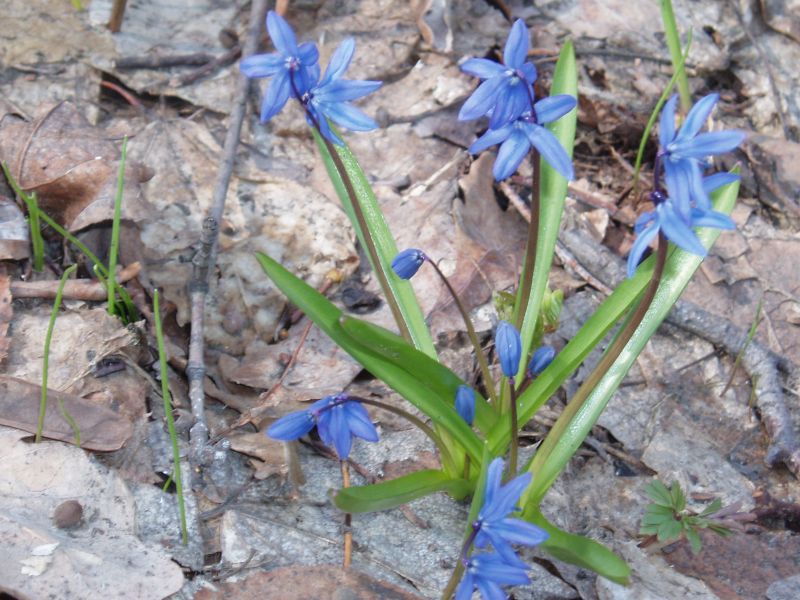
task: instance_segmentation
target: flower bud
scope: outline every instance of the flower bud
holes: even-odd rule
[[[426,258],[424,253],[418,249],[411,248],[401,252],[396,256],[392,262],[392,268],[396,275],[401,278],[407,280],[414,276]]]
[[[553,360],[555,356],[555,349],[552,347],[544,344],[535,351],[528,365],[528,375],[533,378],[541,373]]]
[[[468,386],[463,384],[458,387],[456,394],[455,403],[456,411],[469,426],[473,424],[475,413],[475,405],[476,401],[474,391]]]
[[[506,321],[500,321],[497,327],[495,337],[495,345],[502,371],[506,377],[514,377],[518,371],[521,354],[521,341],[520,334],[513,325]]]

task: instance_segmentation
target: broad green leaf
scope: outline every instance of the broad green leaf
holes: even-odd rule
[[[702,544],[701,539],[699,535],[693,528],[687,527],[684,531],[688,541],[689,541],[692,553],[695,555],[699,553],[702,548]]]
[[[389,266],[398,253],[397,246],[384,218],[378,202],[368,180],[354,156],[346,145],[335,146],[337,152],[351,181],[366,222],[369,232],[362,232],[341,177],[321,136],[314,130],[315,138],[328,174],[363,247],[367,247],[364,236],[369,233],[375,246],[381,265],[372,264],[372,260],[367,252],[373,271],[383,270],[390,289],[385,293],[391,293],[396,300],[415,346],[421,351],[436,359],[436,351],[422,311],[409,281],[398,278]]]
[[[337,507],[346,512],[357,513],[369,512],[390,509],[435,492],[446,492],[458,500],[462,499],[468,495],[472,489],[468,481],[461,479],[455,479],[440,470],[422,470],[405,475],[395,479],[366,486],[345,488],[340,490],[334,498],[334,502]]]
[[[722,507],[722,502],[720,498],[717,498],[702,511],[699,516],[704,517],[711,515],[719,511]]]
[[[557,559],[581,567],[589,569],[610,580],[623,585],[627,585],[630,574],[630,568],[619,556],[595,540],[563,531],[548,521],[537,509],[524,518],[529,521],[545,529],[550,537],[541,545],[542,549]]]
[[[442,398],[450,398],[453,403],[458,386],[466,383],[445,366],[411,346],[400,336],[377,325],[345,315],[340,321],[343,329],[353,337],[400,368],[422,381]],[[497,414],[476,390],[476,407],[475,424],[482,432],[486,432],[497,422]]]
[[[646,486],[645,491],[650,498],[658,505],[671,508],[673,504],[669,489],[659,480],[654,480]]]
[[[422,381],[395,365],[383,356],[370,350],[341,327],[342,312],[321,294],[265,254],[256,253],[257,258],[265,272],[285,295],[337,344],[374,375],[391,387],[428,416],[434,423],[447,431],[476,462],[480,460],[483,452],[482,443],[454,409],[452,399],[441,398]]]
[[[682,489],[680,485],[677,481],[673,481],[670,488],[670,496],[672,501],[672,505],[673,509],[677,512],[683,511],[686,505],[686,499]]]
[[[659,526],[657,534],[658,540],[663,542],[673,540],[679,538],[682,530],[681,523],[674,520],[665,521]]]
[[[550,167],[546,160],[541,159],[540,206],[540,217],[535,264],[532,283],[521,330],[522,348],[520,372],[524,370],[532,342],[543,296],[547,287],[549,273],[561,220],[567,191],[567,180]],[[555,67],[550,95],[566,94],[577,97],[577,70],[574,47],[571,41],[567,41],[563,47]],[[570,156],[572,155],[577,124],[577,108],[548,126]],[[517,306],[521,303],[518,297]]]
[[[526,506],[533,510],[581,444],[643,348],[666,316],[702,262],[702,258],[676,248],[667,261],[663,278],[649,310],[618,358],[605,374],[577,411],[561,437],[539,469],[524,499]],[[738,192],[738,182],[720,189],[714,194],[716,210],[728,214],[732,211]],[[707,228],[697,230],[697,235],[706,248],[710,248],[720,234],[719,230]],[[623,283],[620,287],[635,279]]]

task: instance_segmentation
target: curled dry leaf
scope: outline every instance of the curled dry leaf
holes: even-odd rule
[[[4,560],[0,561],[0,587],[12,596],[22,598],[136,598],[142,600],[158,600],[178,591],[184,582],[182,572],[157,545],[145,545],[136,537],[134,503],[131,492],[116,474],[94,461],[81,450],[59,443],[46,441],[36,445],[25,443],[22,432],[0,427],[0,446],[3,450],[3,460],[0,464],[0,537],[3,541]],[[52,521],[55,511],[67,499],[81,504],[81,520],[68,530],[61,529]]]
[[[40,208],[67,228],[76,231],[112,218],[122,140],[109,139],[102,131],[92,126],[72,103],[60,102],[33,121],[29,122],[12,115],[4,115],[0,120],[0,160],[7,163],[13,176],[24,191],[36,194]],[[126,164],[125,189],[122,204],[122,218],[137,221],[144,217],[145,209],[140,184],[148,178],[149,172],[129,160]]]

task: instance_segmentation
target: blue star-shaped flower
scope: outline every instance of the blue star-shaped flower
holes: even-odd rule
[[[308,42],[298,45],[293,31],[287,22],[274,11],[270,11],[266,17],[267,29],[277,52],[269,54],[254,55],[241,60],[240,69],[244,75],[251,78],[273,77],[262,103],[260,121],[266,122],[278,113],[283,107],[293,91],[291,79],[295,79],[295,85],[300,91],[305,91],[318,80],[320,71],[318,63],[319,53],[315,45]]]
[[[665,197],[654,194],[655,211],[643,213],[636,221],[634,231],[638,236],[631,249],[627,263],[628,276],[632,277],[645,251],[657,234],[662,231],[667,239],[686,251],[699,256],[706,256],[706,250],[693,230],[694,227],[710,227],[726,230],[734,229],[735,225],[729,216],[708,208],[695,207],[690,209],[688,219],[671,197]],[[718,173],[702,180],[701,186],[706,196],[717,188],[739,180],[738,175],[727,173]]]
[[[515,478],[504,485],[501,485],[504,464],[501,458],[494,459],[488,468],[484,503],[472,528],[478,532],[475,538],[475,546],[484,549],[490,542],[506,564],[522,568],[526,565],[517,555],[510,544],[533,546],[543,543],[548,537],[547,531],[526,521],[507,516],[517,509],[516,505],[521,495],[531,482],[532,475],[528,472]]]
[[[575,178],[571,159],[558,140],[544,125],[560,118],[576,106],[576,99],[568,95],[557,95],[545,98],[535,103],[533,113],[529,110],[513,122],[498,128],[491,128],[472,144],[469,149],[472,154],[476,154],[495,144],[501,144],[493,169],[494,178],[498,181],[505,179],[514,173],[532,146],[536,148],[544,159],[559,173],[569,180]]]
[[[500,586],[505,585],[524,585],[531,582],[527,574],[527,568],[509,564],[500,556],[494,553],[483,553],[468,558],[465,562],[465,573],[456,591],[455,600],[470,600],[476,587],[484,600],[506,600],[507,596]]]
[[[358,109],[347,102],[363,97],[381,87],[382,81],[346,80],[342,78],[351,61],[356,44],[352,38],[347,38],[334,52],[321,80],[316,82],[302,94],[300,99],[316,121],[323,136],[332,142],[340,145],[344,143],[331,129],[328,123],[328,119],[347,129],[354,131],[369,131],[378,127],[377,123]]]
[[[376,428],[372,423],[366,410],[360,403],[344,394],[327,396],[311,405],[308,409],[288,414],[279,419],[268,428],[267,434],[274,439],[285,441],[297,439],[309,432],[316,425],[320,437],[325,444],[335,449],[341,460],[348,458],[351,448],[353,435],[368,441],[378,441],[379,437]]]
[[[529,45],[529,33],[523,21],[519,18],[512,27],[504,48],[503,65],[486,59],[475,58],[465,61],[461,67],[462,71],[484,80],[462,107],[459,113],[459,120],[471,120],[480,118],[490,113],[490,128],[497,128],[514,121],[531,107],[533,96],[533,84],[538,76],[534,65],[526,61]]]
[[[660,145],[659,153],[663,161],[665,178],[668,191],[675,204],[675,208],[685,220],[689,219],[692,206],[708,211],[711,205],[708,194],[703,185],[703,170],[707,157],[728,152],[739,146],[745,137],[744,133],[737,131],[699,132],[719,99],[719,94],[710,94],[701,99],[693,106],[679,130],[675,129],[675,114],[678,97],[674,96],[666,103],[660,117],[659,141]]]

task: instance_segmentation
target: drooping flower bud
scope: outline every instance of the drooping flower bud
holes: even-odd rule
[[[392,268],[396,275],[401,278],[407,280],[414,276],[427,257],[421,250],[412,248],[404,250],[397,255],[392,262]]]
[[[455,407],[457,412],[468,425],[472,425],[475,414],[475,406],[476,400],[474,392],[469,386],[462,384],[457,389],[455,400]]]
[[[506,377],[514,377],[518,370],[521,354],[521,341],[520,334],[513,325],[506,321],[500,321],[497,327],[495,337],[495,345],[502,371]]]
[[[528,373],[530,377],[534,377],[540,374],[553,360],[556,353],[554,348],[544,344],[535,351],[528,365]]]

